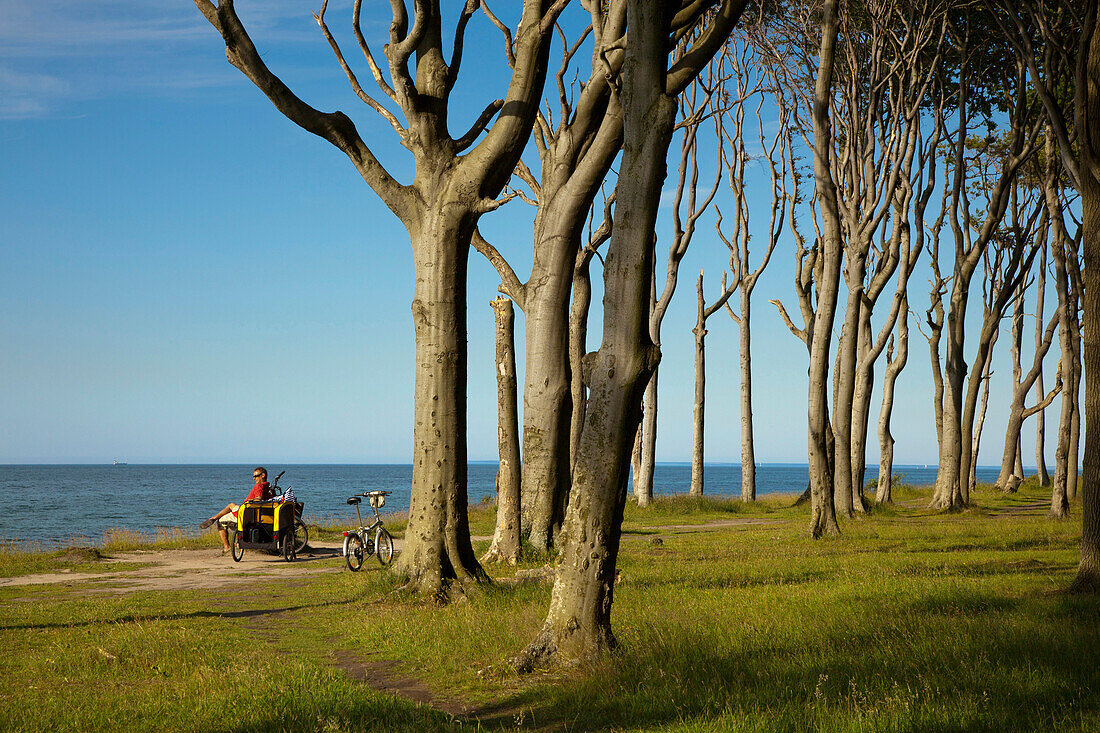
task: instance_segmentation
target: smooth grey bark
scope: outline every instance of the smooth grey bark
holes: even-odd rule
[[[445,595],[451,580],[488,580],[472,550],[467,517],[466,394],[467,360],[466,327],[466,269],[470,242],[479,217],[501,205],[497,201],[529,137],[544,83],[551,32],[566,0],[528,0],[521,6],[521,17],[509,52],[512,71],[504,99],[490,103],[469,131],[455,139],[448,129],[449,95],[460,73],[466,24],[478,8],[477,0],[468,0],[459,11],[450,61],[445,58],[439,1],[416,2],[411,21],[404,2],[391,2],[392,21],[385,50],[389,82],[375,61],[360,29],[361,0],[354,2],[351,26],[378,88],[407,120],[404,125],[389,108],[364,91],[325,22],[325,2],[315,17],[354,93],[392,126],[402,145],[411,152],[415,168],[412,184],[401,185],[386,171],[343,112],[319,112],[297,96],[267,67],[236,14],[231,0],[194,0],[197,7],[224,39],[228,61],[242,71],[290,121],[333,144],[348,156],[358,173],[406,227],[412,244],[415,280],[412,310],[416,342],[416,376],[414,390],[413,478],[405,547],[394,566],[413,589],[428,594]]]
[[[650,338],[659,348],[661,343],[661,326],[678,284],[679,265],[692,241],[698,220],[712,204],[721,180],[722,168],[717,165],[713,182],[700,203],[699,196],[698,134],[700,126],[706,117],[711,116],[718,120],[714,102],[714,91],[719,87],[721,76],[711,67],[705,80],[697,80],[681,97],[678,103],[682,137],[676,189],[672,207],[674,229],[669,248],[664,286],[659,294],[654,280],[650,306]],[[652,503],[658,418],[658,382],[660,370],[658,366],[650,377],[644,397],[641,451],[637,471],[634,475],[635,497],[640,508]],[[716,123],[716,138],[721,134]],[[687,195],[686,210],[684,204],[685,191]]]
[[[985,357],[980,374],[981,394],[980,406],[971,441],[973,456],[978,456],[990,389],[990,377],[992,364],[993,348],[998,337],[999,331],[994,331],[989,350]],[[967,480],[972,494],[976,484],[976,460],[970,462],[967,471]]]
[[[828,425],[828,375],[831,338],[838,291],[842,250],[841,228],[836,189],[831,170],[832,134],[829,110],[838,30],[838,0],[825,0],[822,10],[820,55],[814,95],[813,118],[815,197],[821,210],[822,226],[819,240],[821,273],[817,281],[818,300],[810,343],[810,354],[808,396],[808,459],[811,488],[811,517],[809,531],[813,538],[839,533],[833,499],[833,473],[828,451],[826,430]],[[841,445],[837,442],[836,453],[840,453]]]
[[[594,52],[589,77],[572,98],[565,85],[572,61],[590,32],[585,30],[571,47],[564,48],[561,67],[556,75],[559,122],[554,127],[548,111],[537,114],[534,143],[542,167],[538,180],[521,162],[516,175],[528,185],[537,208],[533,230],[533,256],[530,274],[523,284],[502,255],[480,237],[473,242],[501,274],[501,291],[514,298],[525,315],[525,366],[524,379],[522,507],[524,529],[532,546],[549,551],[562,524],[569,490],[571,467],[571,428],[576,414],[570,354],[570,296],[585,222],[597,192],[621,146],[622,122],[618,101],[607,82],[607,74],[617,70],[623,53],[613,49],[602,56]],[[625,6],[621,0],[589,7],[592,20],[590,31],[604,47],[611,48],[624,32]]]
[[[591,301],[591,283],[590,266],[592,258],[597,255],[599,247],[609,239],[612,229],[611,207],[613,196],[605,201],[604,222],[591,236],[587,245],[578,253],[573,276],[573,296],[570,313],[569,333],[570,383],[572,399],[572,411],[570,425],[570,473],[575,462],[585,415],[587,392],[584,370],[584,358],[587,352],[587,326]]]
[[[790,111],[780,103],[773,135],[769,141],[761,113],[764,97],[759,91],[761,80],[759,76],[751,84],[750,71],[768,62],[746,39],[740,53],[728,52],[723,56],[730,71],[728,84],[734,85],[737,101],[728,108],[723,108],[719,116],[720,131],[725,151],[726,178],[733,197],[733,229],[729,237],[722,232],[723,214],[718,210],[717,233],[729,249],[732,284],[739,289],[739,308],[736,314],[725,297],[725,309],[739,330],[741,469],[741,501],[750,502],[756,500],[756,471],[752,390],[751,307],[753,293],[760,277],[768,265],[782,232],[790,199],[787,187],[788,172],[793,170],[788,127]],[[766,162],[771,180],[771,204],[764,253],[758,266],[750,269],[750,205],[746,196],[746,169],[748,162],[760,159]],[[757,139],[762,155],[752,156],[745,134],[746,105],[755,98],[757,104],[755,111]]]
[[[1042,264],[1037,271],[1037,282],[1034,335],[1034,345],[1037,350],[1042,343],[1046,290],[1047,257],[1045,249],[1047,245],[1044,242],[1044,251],[1039,255],[1039,259]],[[1035,447],[1036,471],[1040,486],[1048,488],[1051,484],[1051,478],[1048,471],[1045,454],[1046,432],[1045,407],[1036,412],[1036,430]],[[1034,387],[1037,403],[1041,403],[1046,392],[1042,372],[1038,373]]]
[[[942,369],[942,417],[940,421],[939,467],[930,507],[942,510],[957,510],[969,504],[971,463],[974,459],[972,439],[981,372],[996,323],[987,320],[983,325],[968,383],[965,355],[966,314],[972,276],[999,230],[1019,167],[1033,154],[1039,121],[1033,120],[1022,66],[1018,63],[1011,90],[1004,98],[1009,107],[1010,140],[998,164],[997,174],[985,191],[985,216],[980,220],[974,215],[967,186],[968,135],[973,123],[969,94],[973,75],[981,72],[975,65],[974,50],[963,36],[955,136],[953,143],[952,179],[949,185],[949,219],[955,242],[954,269],[952,274],[946,320],[941,320],[936,336],[937,346],[943,336],[944,359]],[[1019,268],[1022,243],[1018,237],[1008,265]],[[1007,301],[1006,286],[1002,285],[997,301]],[[1005,305],[1001,304],[993,309],[999,319]],[[933,360],[939,362],[939,348],[933,352]]]
[[[653,502],[653,481],[654,475],[657,420],[657,400],[659,368],[655,368],[650,376],[645,388],[643,399],[643,414],[639,429],[634,466],[633,479],[635,499],[639,507],[647,507]]]
[[[1020,481],[1009,482],[1011,477],[1023,480],[1023,472],[1017,468],[1021,458],[1020,443],[1022,425],[1025,420],[1050,404],[1061,389],[1060,377],[1055,386],[1035,407],[1025,408],[1026,397],[1042,372],[1043,361],[1053,342],[1053,335],[1059,321],[1056,313],[1050,320],[1034,353],[1032,367],[1026,375],[1014,377],[1014,386],[1010,401],[1001,469],[993,488],[1008,492],[1013,491]],[[1022,334],[1023,294],[1022,290],[1017,296],[1016,316],[1012,334],[1015,345]],[[1016,372],[1019,354],[1018,350],[1013,363]],[[1045,268],[1045,261],[1040,264],[1040,268]]]
[[[1055,218],[1055,239],[1052,250],[1055,271],[1054,282],[1057,295],[1057,312],[1059,323],[1060,364],[1063,368],[1063,379],[1060,414],[1058,426],[1055,459],[1055,471],[1052,483],[1052,497],[1050,515],[1056,519],[1068,516],[1070,495],[1068,482],[1069,470],[1069,460],[1075,401],[1075,384],[1077,377],[1071,309],[1076,312],[1076,304],[1070,290],[1068,270],[1066,263],[1066,249],[1068,237],[1061,236],[1062,231]],[[1047,193],[1048,207],[1053,192],[1048,189]]]
[[[687,86],[719,48],[742,13],[743,3],[726,0],[707,16],[690,49],[668,69],[667,60],[673,23],[686,15],[685,28],[694,27],[702,11],[674,13],[675,8],[642,0],[628,1],[628,33],[620,92],[624,114],[623,158],[616,190],[615,224],[605,263],[604,325],[602,347],[589,358],[592,364],[589,396],[547,618],[533,641],[512,663],[521,671],[543,663],[574,664],[593,660],[617,645],[610,623],[616,565],[628,479],[627,470],[633,434],[641,416],[641,391],[661,355],[649,336],[649,296],[654,260],[652,239],[676,109],[675,96]]]
[[[489,302],[494,312],[496,338],[496,365],[498,392],[498,445],[499,465],[495,483],[497,499],[497,512],[494,536],[487,552],[481,559],[482,563],[498,562],[516,565],[520,556],[520,458],[517,379],[514,338],[514,309],[511,299],[501,296]]]
[[[692,446],[692,465],[690,489],[690,495],[700,497],[704,494],[705,481],[704,462],[705,386],[706,367],[705,360],[705,338],[708,332],[705,326],[709,317],[723,307],[734,291],[736,282],[731,286],[727,286],[725,272],[723,274],[721,295],[714,303],[708,306],[704,297],[703,280],[703,271],[700,272],[697,282],[697,319],[693,329],[694,341],[694,392]],[[741,472],[744,476],[745,467],[743,462]]]
[[[878,436],[880,448],[879,470],[875,500],[879,504],[892,504],[892,490],[894,443],[890,428],[896,382],[907,361],[908,353],[908,296],[904,293],[899,316],[896,320],[898,349],[896,358],[894,354],[894,341],[892,337],[887,350],[886,361],[883,383],[881,408],[878,426]]]
[[[1080,194],[1084,267],[1079,282],[1083,292],[1082,324],[1086,437],[1082,488],[1082,544],[1077,576],[1069,588],[1070,592],[1100,592],[1100,416],[1100,287],[1100,38],[1097,0],[1062,4],[1063,14],[1048,15],[1046,7],[1034,2],[1021,2],[1010,5],[1001,26],[1027,64],[1032,83],[1056,139],[1065,174]],[[1071,455],[1067,456],[1067,471],[1076,472],[1075,437],[1078,428],[1071,428]],[[1057,99],[1057,92],[1069,77],[1072,81],[1072,99]],[[1031,43],[1035,36],[1042,42],[1041,54]],[[1057,27],[1057,20],[1069,20],[1068,28]],[[1067,481],[1069,492],[1076,486],[1076,477]],[[1076,369],[1068,370],[1074,377],[1082,372]],[[1066,381],[1073,384],[1078,380],[1072,377]]]

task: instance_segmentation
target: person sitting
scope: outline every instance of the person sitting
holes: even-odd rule
[[[228,537],[228,527],[237,525],[237,513],[240,505],[231,503],[215,515],[202,522],[200,528],[205,529],[216,523],[223,543],[222,555],[228,554],[231,550]],[[273,493],[267,481],[267,470],[262,467],[258,467],[253,470],[254,485],[244,502],[271,499]]]

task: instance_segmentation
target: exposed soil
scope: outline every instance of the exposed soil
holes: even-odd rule
[[[106,563],[102,572],[75,572],[65,569],[50,572],[0,578],[0,587],[52,584],[71,586],[82,584],[79,593],[95,594],[158,590],[214,589],[237,585],[252,580],[276,577],[294,577],[323,572],[339,572],[343,567],[340,542],[315,542],[293,562],[288,563],[280,556],[246,550],[241,562],[234,562],[230,554],[222,555],[220,550],[140,550],[109,555],[100,554],[100,560]],[[141,566],[116,570],[110,569],[113,564]]]

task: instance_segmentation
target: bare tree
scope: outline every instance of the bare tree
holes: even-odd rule
[[[500,252],[478,235],[473,243],[494,265],[502,279],[501,291],[513,298],[524,313],[526,326],[525,353],[522,500],[523,522],[532,545],[545,551],[552,547],[563,520],[570,482],[570,424],[573,415],[569,353],[570,294],[585,221],[593,202],[621,146],[622,120],[619,101],[607,81],[621,67],[626,15],[625,0],[584,3],[591,16],[588,28],[569,43],[562,33],[562,60],[555,76],[557,119],[556,124],[549,104],[537,115],[533,142],[541,165],[538,179],[522,161],[516,171],[531,193],[523,197],[537,205],[533,234],[533,258],[529,277],[523,284]],[[567,84],[573,61],[592,36],[591,62],[584,84]]]
[[[1040,348],[1044,334],[1043,323],[1045,306],[1047,265],[1048,259],[1046,250],[1047,244],[1043,243],[1044,248],[1038,258],[1041,265],[1037,270],[1037,283],[1034,332],[1034,345],[1036,349]],[[1036,472],[1039,479],[1040,486],[1047,487],[1051,485],[1051,480],[1046,463],[1045,450],[1046,423],[1044,407],[1036,412],[1036,437],[1035,444]],[[1037,403],[1042,402],[1046,393],[1042,371],[1040,371],[1034,385]]]
[[[901,238],[912,189],[910,182],[927,90],[941,72],[942,44],[946,27],[943,3],[925,3],[916,8],[891,0],[863,0],[843,23],[834,118],[838,133],[832,163],[837,186],[844,247],[844,275],[848,292],[837,350],[834,390],[833,427],[836,443],[834,482],[836,510],[846,515],[865,510],[862,489],[873,366],[887,339],[871,338],[871,316],[875,304],[899,266]],[[892,233],[887,236],[883,224],[893,211]],[[884,334],[893,330],[891,318]]]
[[[980,431],[974,426],[979,394],[986,383],[982,376],[992,357],[992,351],[999,332],[999,325],[1015,292],[1021,287],[1027,276],[1039,248],[1036,243],[1035,224],[1040,210],[1032,205],[1030,216],[1025,223],[1021,216],[1024,207],[1019,204],[1014,187],[1011,199],[1011,225],[999,230],[982,254],[984,266],[983,291],[983,315],[976,346],[976,352],[966,383],[966,391],[962,401],[961,423],[964,440],[961,446],[960,469],[963,501],[969,504],[969,497],[976,484],[977,445],[980,439]]]
[[[494,536],[489,549],[481,559],[482,563],[498,562],[515,565],[520,556],[520,458],[516,363],[514,340],[514,309],[511,301],[502,295],[490,302],[494,315],[496,327],[496,363],[498,391],[498,444],[499,464],[495,485],[497,497],[497,512]]]
[[[727,275],[723,272],[720,296],[711,306],[706,304],[703,286],[703,271],[700,272],[697,282],[697,320],[693,329],[695,350],[694,369],[694,392],[692,446],[692,463],[690,492],[691,496],[702,496],[704,492],[704,435],[705,413],[705,338],[708,333],[705,326],[707,319],[724,306],[736,288],[736,282],[727,286]],[[742,465],[743,475],[745,469]]]
[[[879,470],[875,500],[879,505],[892,503],[894,441],[890,428],[896,382],[908,359],[909,327],[908,282],[925,241],[931,241],[933,274],[939,278],[938,259],[939,233],[945,220],[941,214],[930,228],[926,226],[926,214],[929,203],[937,187],[938,151],[944,128],[944,108],[948,97],[941,85],[935,85],[930,101],[932,109],[932,128],[927,136],[917,127],[917,166],[914,177],[904,179],[902,201],[913,199],[912,208],[902,205],[896,206],[894,226],[900,231],[902,253],[913,253],[899,256],[899,261],[909,263],[898,275],[898,290],[901,300],[895,319],[897,352],[894,356],[894,336],[890,337],[884,373],[878,431],[880,453]],[[934,288],[934,295],[942,292],[941,279]],[[937,373],[937,387],[942,393],[942,381]],[[879,344],[887,332],[885,325],[880,333]],[[857,473],[862,476],[862,462],[858,462]],[[943,414],[937,410],[937,428]],[[942,324],[942,300],[939,317]],[[933,312],[930,308],[929,323]]]
[[[818,16],[807,7],[800,13],[790,13],[776,31],[765,34],[760,41],[770,50],[771,69],[777,90],[776,101],[790,110],[791,116],[807,147],[813,151],[814,192],[812,201],[822,220],[811,218],[815,232],[814,244],[807,248],[792,207],[801,201],[798,193],[801,171],[793,170],[790,227],[796,246],[795,286],[804,326],[796,327],[780,301],[772,300],[788,329],[806,344],[809,354],[808,385],[808,443],[809,485],[807,489],[811,504],[810,535],[816,538],[828,533],[839,533],[833,498],[834,434],[830,421],[827,395],[830,348],[838,293],[843,244],[837,188],[833,176],[833,142],[830,109],[840,21],[837,0],[825,0]],[[809,49],[815,26],[821,29],[815,62]],[[807,107],[810,111],[808,125],[800,114]]]
[[[767,266],[782,233],[790,197],[787,189],[788,175],[794,168],[791,151],[788,107],[780,105],[770,135],[761,112],[765,97],[758,71],[754,89],[749,89],[751,69],[757,68],[764,58],[746,36],[736,53],[732,47],[725,57],[732,71],[730,81],[736,84],[738,103],[724,113],[721,127],[725,151],[724,157],[727,181],[733,196],[734,223],[729,237],[722,233],[722,218],[720,210],[716,230],[730,251],[731,282],[739,291],[739,308],[736,314],[726,301],[726,311],[739,329],[740,347],[741,497],[742,501],[756,501],[756,487],[752,395],[751,341],[751,298],[758,281]],[[755,160],[765,160],[770,175],[772,198],[764,252],[756,268],[750,270],[749,234],[750,212],[746,196],[746,167]],[[745,137],[746,102],[754,97],[757,139],[761,153],[756,159],[750,154]]]
[[[622,517],[626,496],[631,439],[641,416],[641,392],[661,354],[649,336],[649,300],[654,262],[653,233],[676,112],[675,99],[702,70],[726,40],[744,9],[744,0],[724,0],[713,9],[704,3],[653,3],[646,0],[628,0],[629,35],[619,91],[624,115],[624,153],[616,190],[615,224],[604,267],[605,290],[603,340],[599,350],[586,358],[590,365],[589,395],[547,619],[531,644],[512,662],[521,670],[542,663],[568,663],[593,659],[616,645],[610,622]],[[691,45],[669,67],[668,54],[679,38],[691,34]]]
[[[410,515],[405,547],[396,566],[415,590],[436,594],[445,592],[449,579],[482,580],[486,578],[471,546],[467,515],[466,392],[466,268],[471,237],[480,216],[495,209],[531,131],[543,85],[552,29],[567,0],[524,0],[516,35],[507,34],[506,51],[512,71],[505,97],[489,104],[469,131],[453,138],[448,128],[449,97],[460,72],[467,24],[481,3],[467,0],[459,12],[448,62],[439,0],[416,0],[411,19],[404,1],[391,1],[390,41],[385,47],[388,81],[360,31],[361,0],[355,0],[350,26],[385,103],[366,93],[325,21],[326,2],[315,17],[355,95],[389,123],[416,163],[413,183],[401,184],[380,163],[344,112],[320,112],[293,93],[266,65],[237,15],[232,0],[194,0],[197,7],[222,37],[229,62],[242,71],[290,121],[333,144],[348,156],[358,173],[408,229],[414,256],[415,285],[412,309],[416,338],[416,367],[413,472]],[[387,105],[394,105],[405,118],[405,125]]]
[[[878,436],[880,448],[879,474],[876,489],[875,501],[879,504],[892,504],[894,440],[890,430],[891,419],[894,400],[894,392],[897,379],[906,364],[908,356],[908,301],[906,293],[901,303],[902,315],[896,319],[898,354],[894,355],[894,338],[891,337],[887,352],[878,429]]]
[[[828,533],[840,533],[835,517],[833,469],[827,442],[828,418],[827,386],[831,337],[837,299],[842,255],[842,237],[838,195],[832,172],[832,131],[830,113],[833,74],[839,25],[837,0],[825,0],[822,8],[821,43],[812,115],[814,151],[815,198],[821,211],[822,224],[818,240],[820,271],[816,278],[818,295],[810,344],[808,403],[808,459],[811,490],[811,510],[810,535],[816,538]]]
[[[1100,265],[1096,264],[1100,253],[1100,72],[1100,31],[1098,27],[1098,0],[1084,0],[1078,3],[1026,0],[1011,7],[1004,25],[1027,65],[1032,82],[1054,132],[1066,175],[1080,194],[1082,215],[1084,312],[1081,320],[1084,338],[1085,420],[1084,480],[1082,490],[1082,544],[1078,574],[1070,589],[1079,593],[1100,591],[1100,376]],[[1059,82],[1072,78],[1072,101],[1058,97]],[[1043,41],[1042,53],[1037,53],[1032,40],[1033,32]]]
[[[720,97],[716,98],[714,92],[724,86],[724,73],[712,63],[705,78],[696,79],[678,99],[680,122],[677,127],[682,133],[678,175],[673,204],[673,234],[669,246],[664,287],[658,296],[655,282],[651,289],[650,312],[650,338],[659,349],[661,342],[661,326],[677,287],[679,266],[693,238],[698,221],[711,205],[721,182],[722,166],[716,166],[712,184],[699,201],[698,134],[702,125],[709,120],[715,127],[715,138],[720,136],[718,125],[720,111],[714,107],[724,104]],[[639,506],[644,507],[652,503],[657,429],[657,404],[658,366],[649,378],[643,399],[643,416],[637,445],[638,455],[633,474],[635,497]]]
[[[939,466],[931,507],[941,509],[957,509],[969,504],[969,479],[974,418],[985,357],[997,321],[983,325],[968,391],[964,392],[967,373],[965,357],[966,310],[971,281],[991,242],[1000,235],[1000,244],[1009,246],[1012,253],[997,262],[1013,270],[1007,277],[1009,285],[1020,272],[1026,239],[1017,232],[1005,235],[1000,227],[1018,169],[1034,152],[1039,125],[1029,98],[1023,65],[987,52],[966,16],[952,28],[959,56],[956,124],[953,133],[948,190],[948,221],[954,236],[954,267],[950,282],[950,299],[946,317],[934,331],[933,369],[937,379]],[[981,140],[968,148],[979,106],[987,102],[977,93],[987,89],[1002,90],[995,100],[1005,108],[1009,123],[1008,141],[1003,147],[997,146],[997,165],[982,167],[981,172],[991,171],[980,187],[983,208],[975,210],[968,184],[975,172],[974,157],[987,152],[991,141]],[[941,335],[946,335],[941,383],[938,347]],[[1006,303],[1012,291],[1004,291],[1002,280],[1000,294]],[[947,283],[937,275],[937,291]]]
[[[1016,297],[1016,311],[1019,315],[1014,314],[1012,334],[1014,351],[1014,384],[1009,407],[1009,415],[1000,472],[994,486],[1006,492],[1015,490],[1019,481],[1009,481],[1013,477],[1023,479],[1023,473],[1018,466],[1021,459],[1021,430],[1023,422],[1049,405],[1061,390],[1060,375],[1055,386],[1034,407],[1025,407],[1026,398],[1042,372],[1043,362],[1050,348],[1059,319],[1057,313],[1052,316],[1034,352],[1032,366],[1026,375],[1019,374],[1022,370],[1019,365],[1019,345],[1022,334],[1022,316],[1024,296],[1029,282],[1025,280],[1020,283]],[[1039,235],[1043,241],[1040,250],[1045,254],[1045,243],[1048,226],[1043,226]],[[1045,270],[1045,261],[1039,261],[1039,270]]]

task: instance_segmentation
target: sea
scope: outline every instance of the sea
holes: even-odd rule
[[[0,465],[0,494],[9,508],[0,515],[0,541],[6,545],[56,547],[99,544],[110,531],[123,530],[152,538],[172,530],[197,531],[198,524],[231,502],[240,503],[251,489],[253,465],[103,464],[97,465]],[[280,488],[292,487],[297,499],[304,503],[307,523],[352,523],[355,513],[345,500],[353,494],[374,490],[392,491],[383,511],[396,513],[408,510],[412,473],[412,464],[306,465],[267,465],[270,478],[283,471]],[[806,487],[808,474],[806,464],[766,463],[757,466],[757,496],[779,493],[800,494]],[[689,493],[691,463],[657,463],[654,476],[654,494],[659,496]],[[705,469],[706,494],[716,496],[740,494],[741,468],[740,464],[706,464]],[[468,467],[468,500],[471,505],[493,497],[496,462],[471,462]],[[935,483],[936,466],[897,466],[894,471],[907,483],[923,486]],[[997,477],[997,467],[978,467],[978,481],[991,482]],[[866,480],[877,478],[877,465],[867,468]]]

